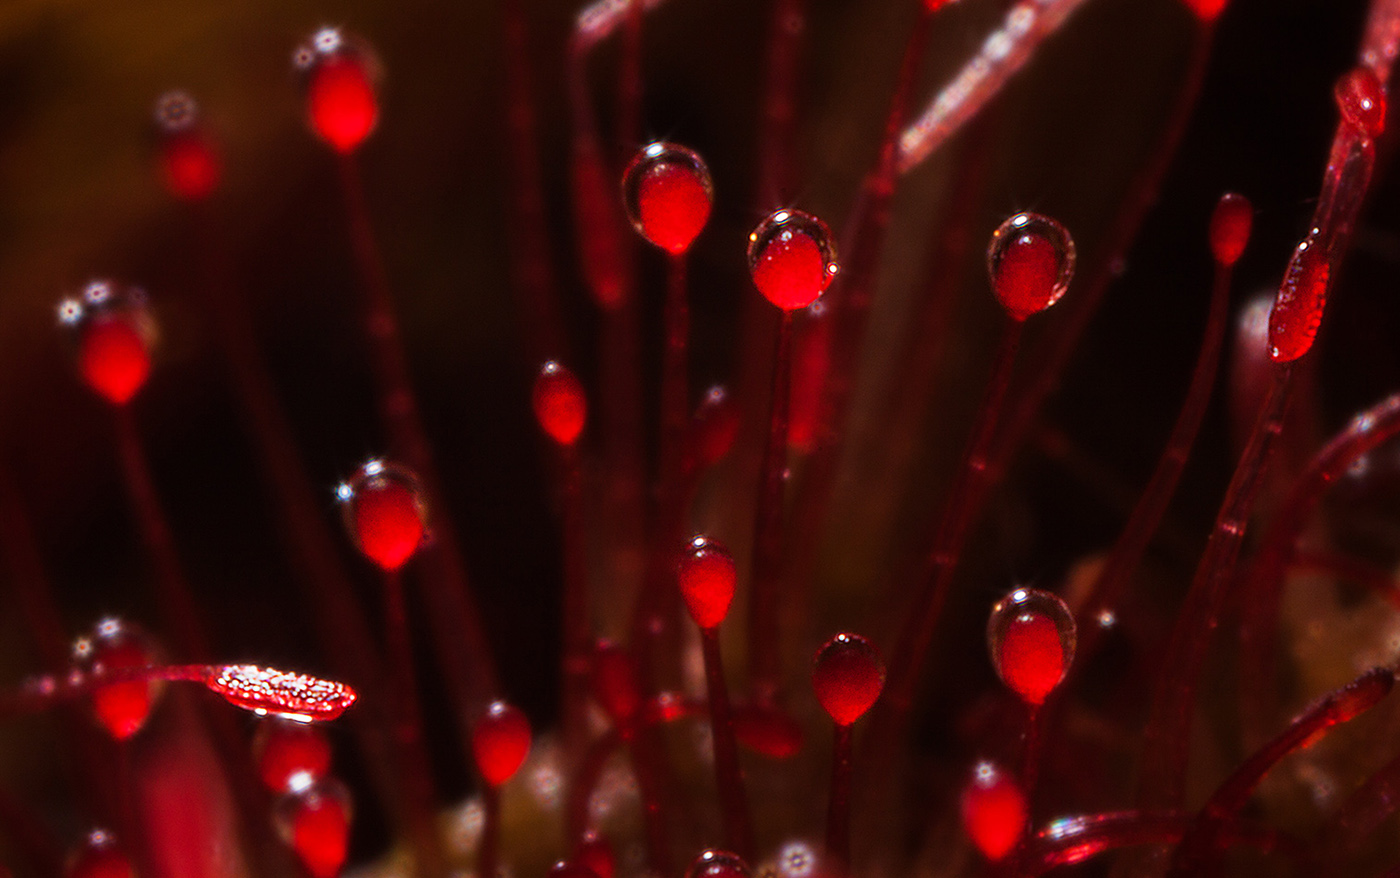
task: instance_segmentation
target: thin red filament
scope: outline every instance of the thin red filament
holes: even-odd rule
[[[311,73],[307,95],[307,107],[310,124],[317,135],[338,152],[346,154],[355,151],[374,129],[378,118],[378,98],[364,62],[351,55],[343,54],[328,57],[320,61]]]
[[[114,405],[124,405],[141,389],[149,373],[152,362],[146,341],[137,327],[131,320],[119,315],[98,316],[83,329],[80,343],[79,364],[81,376],[91,389]]]

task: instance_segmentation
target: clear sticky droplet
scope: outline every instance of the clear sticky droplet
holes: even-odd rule
[[[530,724],[522,711],[502,701],[492,703],[472,731],[472,749],[481,776],[490,785],[498,787],[512,778],[528,756],[532,737]]]
[[[816,652],[812,675],[812,682],[819,702],[837,725],[847,726],[853,724],[874,705],[882,691],[886,673],[884,661],[873,644],[859,635],[841,632],[829,640]]]
[[[1329,257],[1316,229],[1295,248],[1269,315],[1268,332],[1270,359],[1277,363],[1292,362],[1309,352],[1320,328],[1327,297],[1330,275]]]
[[[274,805],[273,820],[281,838],[293,851],[312,878],[337,878],[348,854],[349,831],[353,815],[350,794],[342,784],[333,780],[324,780],[301,790],[287,794]]]
[[[123,847],[112,833],[103,829],[95,829],[88,833],[81,845],[70,854],[65,870],[66,878],[134,878],[135,874],[131,861]]]
[[[1061,682],[1073,660],[1077,638],[1074,619],[1065,603],[1057,596],[1037,589],[1019,588],[994,605],[988,621],[987,638],[993,666],[1004,684],[1030,705],[1040,705]]]
[[[692,150],[676,144],[660,141],[648,145],[638,152],[624,173],[622,183],[624,207],[633,226],[650,243],[673,254],[684,253],[703,229],[710,215],[713,199],[713,184],[708,168],[702,158]]]
[[[759,292],[771,303],[784,310],[792,310],[810,305],[829,285],[839,270],[834,240],[826,224],[811,214],[793,210],[780,210],[769,216],[750,234],[747,255],[752,279]]]
[[[697,536],[690,541],[678,562],[677,575],[678,586],[692,618],[702,630],[717,628],[726,617],[736,589],[737,574],[733,558],[724,546],[703,536]]]
[[[171,91],[157,100],[155,115],[161,176],[166,189],[175,197],[184,201],[197,202],[206,199],[218,185],[223,168],[213,141],[200,123],[198,107],[194,100],[184,91]]]
[[[732,852],[716,849],[707,849],[699,854],[690,864],[686,872],[686,878],[751,878],[752,874],[749,866],[742,858]]]
[[[338,152],[345,154],[355,151],[375,129],[379,116],[378,86],[380,67],[373,52],[360,40],[352,38],[333,28],[323,28],[293,54],[294,64],[303,75],[308,123],[315,134]]]
[[[119,406],[127,404],[144,385],[151,368],[151,352],[155,338],[155,329],[144,292],[137,288],[105,280],[95,280],[88,283],[80,294],[60,301],[57,311],[60,324],[71,330],[76,343],[76,356],[79,375],[88,387],[111,404]]]
[[[1056,220],[1039,214],[1023,212],[1010,217],[995,230],[988,245],[987,262],[993,291],[998,301],[1013,319],[1020,321],[1053,305],[1063,296],[1073,276],[1076,258],[1075,244],[1065,227]]]
[[[74,669],[95,680],[110,671],[151,666],[157,662],[157,650],[152,640],[138,629],[115,618],[108,618],[99,622],[92,634],[78,640],[74,647]],[[101,726],[116,740],[127,740],[144,726],[163,687],[162,682],[129,680],[93,687],[90,698],[93,714]]]
[[[1226,193],[1219,200],[1212,214],[1209,227],[1209,241],[1215,261],[1229,268],[1236,264],[1246,248],[1252,229],[1253,207],[1249,199],[1237,193]]]
[[[332,755],[330,741],[319,726],[273,717],[260,723],[253,740],[253,755],[259,776],[267,788],[276,794],[307,786],[323,779],[330,769]]]
[[[409,560],[427,536],[427,512],[422,490],[416,476],[405,467],[376,458],[366,462],[355,475],[337,488],[337,497],[341,504],[346,526],[358,548],[375,564],[385,570],[396,570]]]
[[[1026,799],[1018,784],[995,764],[990,762],[980,762],[975,767],[971,777],[961,796],[961,811],[964,828],[968,836],[986,859],[993,862],[1000,861],[1015,847],[1025,828],[1027,817]]]
[[[1334,87],[1334,97],[1343,120],[1360,135],[1373,140],[1383,134],[1387,109],[1386,88],[1371,69],[1363,65],[1352,69],[1340,77]]]
[[[532,392],[532,405],[536,420],[541,429],[555,442],[564,446],[572,446],[577,440],[585,427],[587,412],[587,401],[582,385],[571,371],[556,361],[548,361],[541,368],[536,378]]]
[[[233,705],[260,715],[272,715],[299,722],[326,721],[336,719],[355,702],[358,694],[347,684],[306,675],[253,665],[228,665],[211,669],[204,681],[205,686]]]

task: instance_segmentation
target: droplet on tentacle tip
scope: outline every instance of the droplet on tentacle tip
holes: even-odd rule
[[[1004,684],[1028,704],[1040,706],[1063,679],[1073,660],[1077,638],[1074,619],[1065,603],[1058,596],[1034,589],[1018,588],[993,606],[987,625],[987,640],[994,668]]]
[[[330,741],[319,726],[273,717],[260,723],[253,739],[253,754],[259,776],[267,788],[275,793],[283,793],[297,787],[302,787],[323,779],[329,771],[332,757]]]
[[[135,873],[130,859],[122,846],[111,832],[103,829],[93,829],[84,839],[82,844],[70,854],[65,870],[66,878],[134,878]]]
[[[724,546],[704,536],[697,536],[691,540],[682,554],[677,566],[677,582],[682,596],[692,618],[703,631],[717,628],[726,617],[736,589],[737,574],[733,558]]]
[[[1246,248],[1252,229],[1253,207],[1249,199],[1242,195],[1232,192],[1223,194],[1212,213],[1209,228],[1209,240],[1215,262],[1230,268],[1237,263]]]
[[[707,166],[701,157],[691,149],[672,143],[659,141],[642,148],[633,159],[623,175],[622,188],[624,207],[633,226],[650,243],[672,254],[683,254],[703,229],[709,217],[713,200],[713,183]]]
[[[152,666],[158,659],[155,644],[142,632],[116,618],[107,618],[98,623],[92,635],[78,639],[73,646],[74,668],[94,678],[111,671]],[[118,740],[127,740],[143,727],[163,687],[162,683],[154,681],[129,680],[95,686],[90,695],[91,707],[95,718],[112,737]]]
[[[686,878],[751,878],[752,873],[747,863],[735,853],[717,849],[707,849],[698,855],[687,868]]]
[[[577,441],[585,426],[587,415],[587,402],[584,388],[570,369],[551,359],[542,366],[536,378],[532,391],[532,405],[536,420],[541,429],[555,442],[562,446],[571,446]]]
[[[121,406],[129,402],[144,385],[151,368],[151,351],[155,337],[155,329],[143,290],[105,280],[94,280],[87,284],[80,295],[60,301],[58,308],[59,323],[75,332],[78,372],[88,387],[113,405]]]
[[[616,726],[624,729],[630,726],[641,706],[641,697],[635,664],[630,654],[621,646],[610,641],[601,641],[596,645],[593,658],[591,679],[594,697]]]
[[[1357,66],[1340,77],[1334,87],[1334,98],[1342,117],[1346,124],[1363,137],[1373,140],[1383,134],[1387,109],[1386,89],[1374,72],[1366,66]]]
[[[874,705],[882,691],[886,674],[885,664],[878,651],[869,641],[859,635],[841,632],[829,640],[816,652],[812,674],[812,682],[817,697],[823,708],[837,725],[850,726]]]
[[[1269,315],[1268,334],[1270,359],[1276,363],[1287,363],[1298,359],[1310,351],[1320,328],[1330,281],[1329,255],[1319,230],[1314,229],[1295,249]]]
[[[1212,24],[1228,4],[1229,0],[1182,0],[1183,4],[1192,12],[1203,25]]]
[[[1014,320],[1021,321],[1055,304],[1064,294],[1073,276],[1076,258],[1074,242],[1065,227],[1056,220],[1039,214],[1022,212],[1008,218],[994,232],[987,248],[987,263],[993,291],[998,301]]]
[[[961,796],[961,814],[965,831],[984,857],[993,862],[1000,861],[1015,847],[1025,828],[1027,817],[1027,809],[1025,797],[1016,781],[991,762],[984,761],[977,764],[970,779]]]
[[[302,74],[305,93],[307,120],[313,132],[336,151],[345,154],[355,151],[373,131],[377,124],[379,112],[378,86],[380,67],[372,51],[361,41],[351,38],[334,28],[323,28],[312,35],[309,41],[297,49],[293,56],[294,67]]]
[[[472,730],[471,739],[473,754],[482,778],[493,787],[499,787],[513,777],[528,756],[532,735],[529,721],[520,710],[502,701],[497,701],[491,704]]]
[[[384,570],[396,570],[408,561],[427,537],[427,512],[422,490],[415,475],[406,468],[374,457],[366,462],[353,477],[337,487],[337,497],[342,507],[345,524],[355,544],[371,561]]]
[[[274,805],[273,820],[281,838],[293,851],[312,878],[336,878],[344,864],[348,850],[349,831],[352,815],[350,794],[344,786],[335,780],[324,780],[285,795]]]
[[[826,224],[811,214],[793,210],[779,210],[768,217],[750,234],[747,255],[752,279],[759,292],[774,305],[786,311],[805,307],[813,302],[828,286],[839,270],[833,238]]]
[[[220,180],[222,169],[217,149],[201,123],[197,104],[187,93],[177,90],[162,95],[157,101],[154,114],[161,176],[166,189],[176,198],[191,202],[203,201],[215,190]]]

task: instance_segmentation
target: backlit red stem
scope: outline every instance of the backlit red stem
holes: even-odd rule
[[[761,702],[776,695],[780,670],[780,591],[783,567],[783,501],[786,476],[790,401],[792,313],[784,310],[779,326],[772,369],[769,427],[759,474],[759,490],[755,516],[753,574],[750,590],[749,649],[755,698]]]
[[[725,828],[726,842],[730,849],[747,859],[751,858],[754,851],[752,823],[739,760],[733,724],[731,707],[724,675],[717,628],[708,628],[701,631],[717,782]]]

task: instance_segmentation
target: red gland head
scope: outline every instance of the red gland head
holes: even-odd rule
[[[994,862],[1001,860],[1015,847],[1024,830],[1027,818],[1026,800],[1017,783],[992,762],[980,762],[975,766],[973,775],[961,796],[961,811],[964,828],[968,836],[987,859]]]
[[[66,878],[134,878],[134,870],[130,859],[112,834],[106,830],[96,829],[88,834],[82,845],[71,854],[65,870]]]
[[[1210,24],[1220,15],[1228,4],[1229,0],[1182,0],[1183,4],[1193,13],[1202,24]]]
[[[1055,304],[1064,294],[1073,275],[1076,256],[1075,246],[1067,230],[1056,220],[1035,213],[1019,213],[1006,220],[995,230],[988,245],[987,262],[993,291],[999,303],[1014,320],[1021,321]]]
[[[336,28],[323,28],[294,53],[294,64],[304,75],[307,120],[314,133],[339,153],[348,154],[356,150],[376,127],[379,112],[377,86],[379,67],[371,52],[361,44],[349,39]]]
[[[707,849],[697,856],[687,869],[685,878],[751,878],[752,873],[747,863],[736,854],[718,849]]]
[[[542,366],[536,378],[532,392],[532,406],[536,420],[541,429],[555,442],[562,446],[572,446],[580,436],[585,426],[587,413],[587,401],[582,385],[571,371],[556,361],[550,360]]]
[[[151,368],[151,353],[154,331],[144,293],[139,289],[119,286],[105,279],[89,282],[80,296],[63,300],[58,307],[59,322],[74,331],[77,343],[77,360],[80,376],[90,389],[113,405],[121,406],[129,402],[145,383]]]
[[[501,700],[491,705],[472,731],[472,747],[478,770],[486,783],[493,787],[499,787],[513,777],[528,756],[531,743],[531,728],[523,712]]]
[[[717,628],[726,617],[735,592],[737,576],[734,559],[722,545],[703,536],[693,538],[682,553],[677,568],[677,580],[680,591],[692,618],[703,631]]]
[[[1225,193],[1219,200],[1212,214],[1209,227],[1209,241],[1215,261],[1224,267],[1233,267],[1245,251],[1252,229],[1253,208],[1251,203],[1245,196],[1235,193]]]
[[[741,420],[739,407],[724,387],[716,385],[709,389],[697,408],[693,418],[690,437],[690,462],[697,467],[707,467],[719,461],[732,449],[737,438]]]
[[[824,222],[812,215],[795,210],[779,210],[768,217],[750,234],[747,254],[752,280],[759,292],[770,302],[786,312],[810,305],[829,285],[839,270],[834,242],[829,229]]]
[[[333,780],[327,780],[288,794],[277,803],[274,810],[274,821],[282,839],[293,851],[312,878],[336,878],[346,860],[352,812],[349,793],[344,786]]]
[[[73,648],[75,668],[94,678],[113,670],[149,667],[157,662],[157,649],[143,633],[115,618],[108,618],[99,622],[91,636],[79,638]],[[118,740],[127,740],[143,727],[162,689],[162,684],[154,681],[130,680],[93,687],[90,702],[95,718],[112,737]]]
[[[713,198],[713,184],[708,168],[700,156],[688,148],[667,142],[657,142],[644,147],[633,159],[623,175],[623,200],[628,216],[636,230],[652,244],[675,255],[683,254],[703,229],[710,215]]]
[[[589,831],[584,834],[575,847],[572,860],[585,867],[598,878],[614,878],[616,867],[616,858],[613,848],[606,838],[593,831]]]
[[[872,707],[881,693],[885,680],[885,664],[878,651],[868,640],[856,634],[840,633],[828,640],[816,653],[812,675],[812,683],[819,702],[837,725],[850,726]]]
[[[1341,115],[1346,124],[1365,138],[1375,139],[1384,132],[1387,103],[1385,87],[1373,71],[1365,66],[1358,66],[1340,77],[1334,87],[1334,97]]]
[[[221,177],[221,163],[213,142],[200,124],[197,105],[189,95],[181,91],[173,91],[162,96],[157,102],[155,112],[161,177],[166,188],[174,197],[187,202],[202,202],[216,189]]]
[[[641,697],[635,662],[624,647],[609,641],[600,641],[595,648],[592,667],[592,685],[595,698],[619,729],[629,727],[641,707]]]
[[[416,476],[406,468],[377,459],[371,459],[364,464],[356,475],[337,487],[337,497],[342,507],[345,524],[358,548],[375,564],[386,571],[399,569],[413,555],[427,536],[426,507]]]
[[[1041,705],[1063,679],[1073,659],[1077,639],[1074,619],[1067,606],[1058,596],[1034,589],[1019,588],[993,606],[988,622],[987,635],[993,666],[1004,684],[1030,705]]]
[[[276,794],[311,785],[325,778],[330,769],[332,753],[329,739],[318,726],[294,721],[275,716],[260,723],[253,740],[253,754],[259,776],[267,788]]]
[[[1329,256],[1317,229],[1313,229],[1307,237],[1297,245],[1287,268],[1269,316],[1268,333],[1270,359],[1276,363],[1289,363],[1309,353],[1320,327],[1330,282]]]
[[[769,759],[788,759],[800,752],[803,742],[803,736],[800,724],[778,708],[761,704],[735,705],[732,720],[736,739],[743,745]]]

